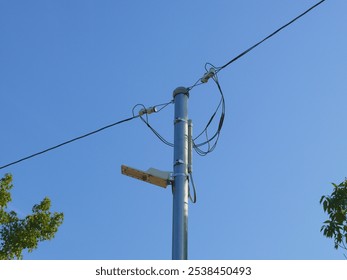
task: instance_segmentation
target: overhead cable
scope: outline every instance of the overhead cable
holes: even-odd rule
[[[239,54],[223,65],[219,67],[217,67],[209,63],[205,63],[205,68],[206,72],[203,77],[198,79],[192,86],[188,87],[188,91],[207,82],[213,75],[218,73],[220,71],[236,61],[269,39],[302,17],[317,7],[321,4],[327,0],[322,0],[317,3],[293,19],[276,30],[255,44]],[[206,66],[211,65],[212,66],[209,71]],[[210,73],[211,69],[212,69],[216,72],[214,73]]]
[[[311,7],[281,27],[276,30],[266,37],[241,53],[223,65],[224,66],[217,67],[210,63],[205,63],[205,69],[206,71],[202,78],[198,79],[192,86],[188,87],[188,90],[190,90],[197,86],[201,85],[208,82],[208,80],[212,78],[216,84],[221,95],[221,99],[215,111],[212,115],[204,129],[198,136],[194,138],[193,145],[194,148],[199,155],[204,156],[213,151],[217,144],[223,124],[225,115],[225,102],[223,92],[219,83],[217,75],[220,71],[228,66],[240,58],[248,53],[255,48],[281,31],[293,23],[324,2],[326,0],[322,0]],[[221,113],[218,127],[216,131],[211,138],[208,135],[208,128],[215,117],[217,113],[221,107]],[[206,135],[206,141],[200,143],[196,143],[196,140],[204,134]],[[203,150],[199,147],[206,146],[207,144],[207,150]],[[210,67],[208,70],[208,65]]]
[[[304,12],[299,15],[281,27],[279,28],[263,39],[249,48],[238,55],[222,66],[220,67],[216,67],[216,71],[218,72],[225,68],[243,56],[261,44],[275,35],[293,23],[305,15],[318,6],[324,2],[326,1],[324,0],[322,0],[311,7]]]
[[[213,151],[217,144],[219,138],[225,115],[225,102],[223,93],[217,77],[217,73],[231,64],[251,51],[255,48],[281,31],[293,23],[324,2],[326,0],[322,0],[317,3],[281,27],[276,30],[266,37],[241,53],[220,67],[216,67],[209,63],[205,65],[206,72],[203,77],[198,80],[191,86],[187,88],[189,92],[193,88],[207,82],[211,78],[213,79],[217,86],[221,95],[221,99],[217,108],[211,117],[204,130],[194,139],[193,146],[197,153],[201,155],[205,155]],[[171,100],[170,102],[147,108],[146,108],[141,104],[135,105],[133,109],[133,116],[114,123],[80,136],[41,151],[4,165],[0,166],[0,170],[45,153],[76,141],[117,125],[134,119],[140,117],[141,119],[162,142],[169,146],[173,147],[173,144],[164,139],[149,123],[148,118],[148,114],[155,112],[159,112],[169,105],[173,103]],[[222,108],[219,123],[217,130],[212,137],[209,138],[207,130],[220,107]],[[206,134],[206,141],[196,144],[195,142],[202,134]],[[137,106],[142,106],[143,108],[138,114],[134,115],[134,110]],[[200,147],[206,145],[208,146],[207,150],[203,151]],[[212,66],[208,71],[207,65]],[[162,107],[159,110],[158,107]],[[145,118],[142,116],[145,115]]]
[[[153,108],[153,112],[159,112],[165,108],[167,106],[172,103],[172,101],[167,103],[157,105],[152,107],[146,108],[142,105],[145,111],[145,112],[141,114],[142,113],[135,114],[133,108],[133,116],[116,122],[105,126],[98,129],[77,137],[64,142],[46,149],[35,153],[4,165],[0,166],[0,170],[19,163],[37,156],[48,152],[66,145],[76,141],[87,137],[100,132],[107,129],[125,122],[127,122],[139,117],[143,120],[142,114],[146,114],[146,118],[149,111],[149,110]],[[149,126],[153,131],[155,133],[156,131],[152,128]],[[157,136],[160,137],[159,133]],[[147,120],[147,124],[149,125],[148,122]]]
[[[12,165],[14,165],[26,160],[48,152],[73,142],[92,135],[100,132],[111,127],[118,125],[122,123],[127,122],[136,118],[140,116],[138,115],[113,123],[108,125],[88,133],[77,137],[59,144],[41,151],[22,158],[20,159],[4,165],[0,167],[0,169],[3,169]]]

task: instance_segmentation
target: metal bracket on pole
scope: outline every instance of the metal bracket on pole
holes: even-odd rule
[[[121,167],[121,173],[124,175],[132,177],[146,182],[152,184],[165,188],[171,183],[170,176],[171,178],[171,172],[162,171],[152,168],[151,168],[146,171],[139,170],[134,168],[123,165]]]

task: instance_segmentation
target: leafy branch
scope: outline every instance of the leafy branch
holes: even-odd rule
[[[0,259],[22,259],[22,252],[26,249],[30,252],[37,248],[39,242],[52,239],[63,221],[64,216],[63,213],[50,213],[51,202],[50,199],[46,197],[40,203],[33,206],[31,215],[28,215],[22,219],[18,218],[17,213],[13,211],[8,212],[6,211],[8,203],[12,200],[10,191],[13,187],[12,182],[12,177],[10,174],[6,174],[0,181]]]
[[[328,214],[329,218],[328,220],[324,221],[321,231],[327,238],[334,238],[334,248],[336,249],[341,248],[347,251],[347,245],[346,247],[347,239],[347,178],[343,182],[338,185],[332,183],[334,188],[332,194],[328,196],[323,195],[320,200],[320,203],[323,207],[324,212]]]

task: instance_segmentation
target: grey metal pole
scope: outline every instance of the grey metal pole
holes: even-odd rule
[[[189,91],[183,87],[179,87],[174,90],[173,94],[175,106],[174,129],[174,158],[173,175],[174,179],[173,188],[173,221],[172,244],[172,260],[187,260],[188,218],[188,105]]]

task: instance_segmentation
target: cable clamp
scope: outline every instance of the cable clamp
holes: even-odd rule
[[[145,114],[149,114],[158,112],[158,110],[156,106],[151,107],[145,108],[144,108],[140,110],[138,114],[140,115],[138,116],[141,116]]]
[[[210,70],[204,74],[202,78],[201,77],[201,82],[203,83],[207,83],[209,79],[213,77],[214,76],[216,71],[215,70],[214,68],[210,68]]]

